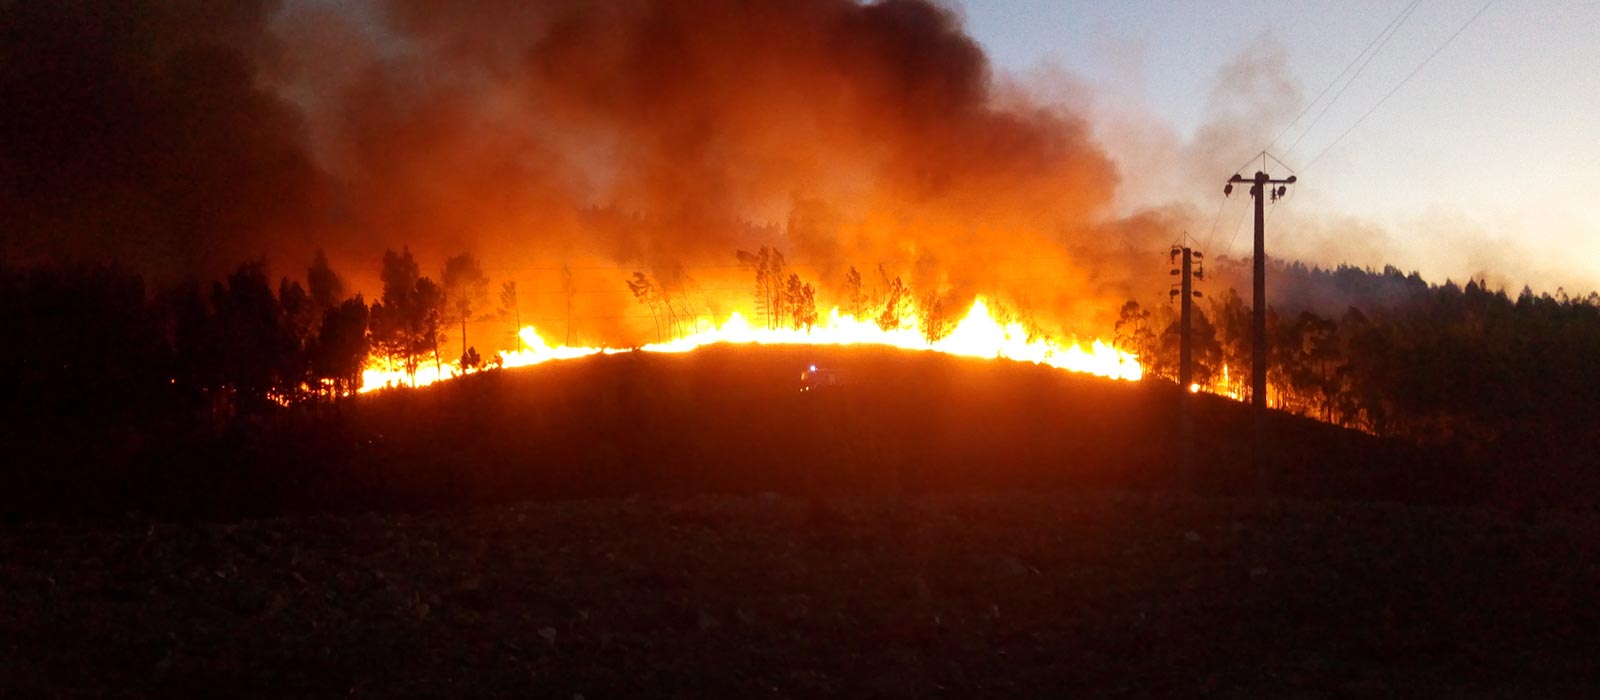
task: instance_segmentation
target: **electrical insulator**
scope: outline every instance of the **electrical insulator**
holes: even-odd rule
[[[1225,197],[1231,196],[1233,189],[1233,185],[1230,183],[1225,185],[1224,191]]]

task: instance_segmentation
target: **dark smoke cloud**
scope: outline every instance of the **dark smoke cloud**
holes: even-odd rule
[[[879,263],[919,287],[959,299],[995,293],[1071,324],[1099,325],[1124,290],[1117,261],[1135,238],[1144,246],[1168,225],[1158,213],[1104,228],[1119,175],[1085,123],[1067,110],[1000,93],[984,53],[949,12],[922,0],[765,2],[678,0],[439,3],[419,0],[359,3],[148,2],[0,4],[0,173],[8,257],[113,256],[168,273],[213,273],[239,259],[264,256],[293,273],[320,244],[362,284],[384,248],[408,245],[427,263],[463,249],[478,252],[494,275],[550,290],[559,265],[600,270],[579,286],[615,285],[618,295],[591,302],[591,314],[622,303],[624,291],[606,266],[663,269],[680,264],[712,288],[743,284],[742,272],[724,270],[736,248],[778,245],[827,291],[853,263],[871,280]]]
[[[0,220],[7,229],[4,251],[8,260],[100,256],[131,261],[160,273],[213,272],[241,257],[300,247],[319,229],[323,180],[303,146],[305,129],[298,113],[275,94],[258,86],[257,76],[273,59],[276,41],[262,30],[274,7],[266,3],[165,2],[137,0],[111,3],[4,2],[0,7]]]

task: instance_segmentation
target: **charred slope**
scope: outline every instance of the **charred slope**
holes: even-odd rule
[[[366,397],[346,412],[344,453],[331,469],[341,475],[342,498],[384,504],[422,505],[649,492],[754,491],[820,492],[915,491],[973,488],[1167,488],[1181,485],[1177,388],[1163,383],[1121,383],[1015,362],[992,362],[878,348],[728,347],[677,355],[633,353],[478,375],[423,391],[397,391]],[[1447,456],[1286,415],[1273,415],[1274,490],[1287,495],[1456,502],[1479,496],[1480,473]],[[1197,460],[1202,490],[1225,493],[1250,489],[1250,422],[1246,405],[1201,395],[1197,401]],[[814,364],[837,384],[802,392],[801,371]]]
[[[0,515],[10,520],[149,512],[164,517],[232,518],[294,511],[425,508],[536,499],[655,493],[894,493],[970,489],[1166,489],[1182,486],[1177,387],[1161,382],[1121,383],[1022,363],[987,361],[889,349],[723,346],[680,355],[627,353],[475,375],[421,390],[392,390],[364,396],[319,414],[297,411],[220,423],[177,424],[117,441],[85,440],[81,461],[35,448],[4,473]],[[1528,491],[1510,486],[1550,481],[1535,470],[1482,469],[1437,450],[1412,447],[1284,414],[1272,415],[1273,491],[1282,495],[1424,502],[1498,502]],[[1214,396],[1197,396],[1196,403],[1198,487],[1204,492],[1259,494],[1251,475],[1249,407]],[[801,371],[814,364],[835,384],[802,393]]]

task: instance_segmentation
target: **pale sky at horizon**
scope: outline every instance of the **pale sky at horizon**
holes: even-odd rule
[[[1422,271],[1433,282],[1488,273],[1491,285],[1600,289],[1600,133],[1600,1],[1497,1],[1365,121],[1308,169],[1307,165],[1484,6],[1483,0],[1424,0],[1292,152],[1286,148],[1322,108],[1320,102],[1272,150],[1300,174],[1303,183],[1269,223],[1269,251],[1318,263],[1391,264]],[[1181,202],[1191,204],[1191,230],[1217,254],[1246,252],[1249,232],[1233,235],[1249,199],[1235,195],[1217,218],[1222,183],[1234,168],[1264,147],[1409,4],[1409,0],[1361,0],[1354,2],[1107,2],[1068,0],[957,0],[968,31],[985,47],[999,74],[1033,89],[1047,75],[1071,87],[1043,86],[1044,93],[1069,92],[1124,171],[1123,210]],[[1248,57],[1274,74],[1256,87],[1282,79],[1287,101],[1217,94],[1224,69]],[[1213,149],[1239,152],[1215,174],[1215,184],[1165,173],[1145,176]],[[1260,123],[1240,144],[1215,143],[1207,126],[1248,120]]]

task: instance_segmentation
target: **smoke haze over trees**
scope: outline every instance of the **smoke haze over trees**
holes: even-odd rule
[[[468,248],[499,266],[531,270],[572,261],[629,268],[720,265],[728,249],[779,245],[825,288],[843,284],[846,261],[886,265],[911,283],[955,296],[1022,294],[1029,274],[1066,267],[1060,288],[1026,289],[1033,303],[1070,323],[1107,321],[1120,272],[1080,270],[1094,259],[1077,248],[1108,252],[1093,234],[1118,180],[1115,167],[1074,114],[997,95],[986,56],[950,13],[922,0],[858,4],[845,0],[785,3],[561,2],[503,6],[407,2],[7,3],[0,7],[0,185],[0,215],[9,223],[4,252],[9,260],[115,259],[164,281],[225,275],[241,258],[298,266],[322,246],[336,264],[361,271],[346,284],[377,297],[366,262],[387,248],[407,246],[427,260]],[[525,295],[523,303],[553,315],[564,301]],[[625,294],[589,301],[626,309]]]

